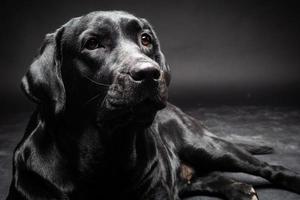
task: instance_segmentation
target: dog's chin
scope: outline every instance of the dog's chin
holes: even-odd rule
[[[157,98],[153,97],[151,98],[147,98],[137,101],[130,102],[126,101],[123,102],[119,101],[114,101],[111,99],[107,98],[105,102],[103,102],[101,107],[98,108],[98,120],[103,122],[107,121],[115,121],[119,126],[123,125],[134,124],[138,126],[146,126],[151,125],[154,119],[157,112],[158,111],[166,107],[167,102],[166,98]]]
[[[158,110],[159,110],[163,109],[166,105],[166,104],[162,102],[154,101],[151,99],[145,99],[145,100],[139,103],[131,108],[131,112],[129,113],[130,119],[129,117],[130,123],[132,123],[142,126],[146,126],[152,124],[153,121]]]
[[[137,120],[149,119],[147,118],[150,117],[151,119],[152,114],[156,114],[157,111],[163,109],[165,106],[166,108],[166,101],[160,101],[148,98],[144,100],[132,107],[132,115],[135,116],[136,116]]]
[[[108,99],[105,105],[106,109],[107,110],[125,112],[130,112],[133,116],[137,116],[141,117],[143,116],[147,117],[147,114],[151,113],[155,113],[159,110],[163,109],[166,105],[166,100],[163,100],[159,98],[146,98],[144,99],[130,102],[126,101],[124,102],[120,101],[114,102],[116,101],[111,101]]]

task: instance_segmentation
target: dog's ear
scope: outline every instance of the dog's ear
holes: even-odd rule
[[[170,84],[171,78],[171,73],[170,68],[168,64],[165,59],[165,57],[161,50],[159,50],[159,58],[157,58],[160,65],[161,67],[162,65],[162,70],[164,71],[164,75],[166,82],[167,86],[171,85]]]
[[[164,54],[160,51],[160,61],[161,59],[160,63],[162,67],[163,65],[163,69],[166,82],[167,86],[169,86],[171,81],[171,71],[169,66],[165,59],[165,58]]]
[[[64,85],[62,80],[61,69],[62,58],[61,47],[61,38],[64,30],[63,26],[62,28],[58,29],[54,33],[48,34],[46,36],[41,47],[38,55],[30,66],[27,72],[23,78],[21,83],[21,87],[27,96],[36,103],[40,105],[45,107],[55,114],[61,113],[64,109],[66,97]]]

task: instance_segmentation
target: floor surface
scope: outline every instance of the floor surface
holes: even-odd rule
[[[266,144],[275,148],[275,153],[268,155],[258,156],[258,158],[273,164],[282,165],[295,171],[300,172],[300,109],[291,107],[278,107],[238,106],[202,107],[198,106],[193,108],[185,109],[191,115],[203,121],[210,131],[228,140],[241,142]],[[0,200],[5,198],[8,190],[9,182],[11,178],[11,159],[13,150],[16,145],[22,136],[29,117],[29,113],[22,113],[18,114],[10,114],[0,118]],[[225,174],[234,178],[248,183],[253,184],[258,193],[260,200],[300,200],[300,195],[288,191],[275,188],[263,179],[256,177],[239,173],[233,174]],[[214,200],[219,199],[214,197],[193,197],[188,200]]]

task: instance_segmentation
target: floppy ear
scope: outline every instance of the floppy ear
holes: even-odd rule
[[[163,53],[162,53],[160,49],[160,63],[162,67],[163,65],[163,70],[164,72],[167,86],[169,86],[171,81],[171,71],[169,66],[165,59],[165,57]]]
[[[40,48],[39,55],[36,57],[23,78],[21,83],[21,87],[27,96],[33,101],[42,106],[44,106],[52,112],[53,111],[55,115],[59,113],[64,110],[66,96],[61,74],[61,65],[62,61],[61,48],[61,37],[64,29],[63,27],[50,34],[47,34],[44,40],[42,47]]]

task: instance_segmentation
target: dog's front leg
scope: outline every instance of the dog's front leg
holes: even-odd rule
[[[183,150],[184,159],[191,163],[199,171],[219,171],[242,172],[262,177],[277,185],[293,191],[299,193],[300,193],[300,175],[297,173],[285,168],[281,166],[275,166],[259,160],[249,153],[231,143],[215,137],[210,137],[212,138],[206,140],[204,147],[202,141],[200,146],[196,146],[194,142]]]

